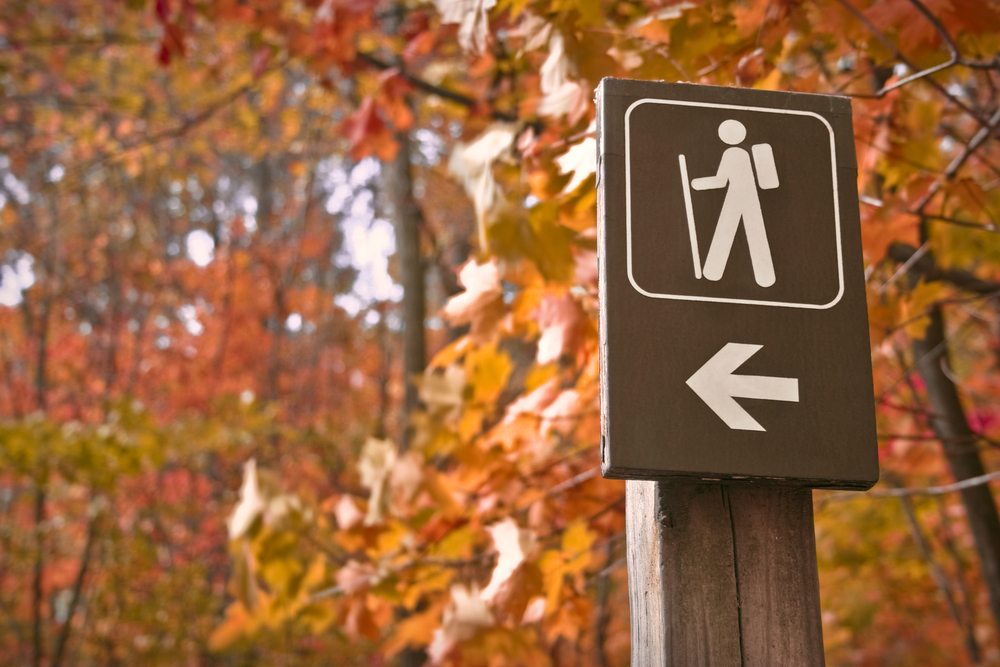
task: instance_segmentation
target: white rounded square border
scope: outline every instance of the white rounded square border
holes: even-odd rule
[[[808,111],[737,105],[648,98],[643,98],[635,101],[627,108],[624,119],[625,129],[625,158],[627,269],[628,279],[634,289],[643,295],[651,298],[769,306],[821,310],[831,308],[843,298],[844,289],[843,261],[835,141],[833,128],[823,116],[814,112]],[[753,112],[806,116],[814,117],[820,121],[828,131],[830,142],[832,184],[839,288],[835,297],[827,303],[819,304],[703,296],[677,294],[655,293],[644,289],[638,284],[633,275],[631,208],[631,197],[630,115],[635,109],[644,104],[652,104],[729,109]]]

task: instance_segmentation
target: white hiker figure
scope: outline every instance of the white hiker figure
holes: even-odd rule
[[[684,155],[679,156],[685,188],[684,192],[696,277],[716,281],[723,277],[741,219],[746,235],[755,282],[762,287],[771,287],[776,279],[757,189],[773,189],[778,187],[778,178],[770,144],[757,144],[752,146],[753,160],[747,150],[738,146],[746,138],[746,127],[737,120],[727,119],[718,126],[718,137],[729,146],[723,153],[716,175],[691,179],[690,187],[698,191],[723,188],[728,188],[704,266],[700,266],[690,195],[687,187],[687,175]]]

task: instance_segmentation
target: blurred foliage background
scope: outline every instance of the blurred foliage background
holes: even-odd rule
[[[7,0],[0,10],[0,655],[15,665],[622,665],[629,650],[622,484],[599,478],[593,90],[603,76],[618,76],[852,95],[883,481],[869,494],[816,493],[817,538],[827,660],[833,665],[1000,664],[1000,525],[990,483],[998,478],[1000,127],[1000,8],[984,0],[762,0],[691,2],[580,0],[79,0]]]

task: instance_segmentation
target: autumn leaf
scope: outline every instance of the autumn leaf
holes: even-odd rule
[[[558,32],[554,32],[548,43],[548,55],[540,70],[542,95],[538,107],[538,113],[543,116],[560,116],[567,115],[570,124],[575,124],[587,111],[591,94],[589,90],[580,83],[569,79],[569,62],[566,57],[564,37]]]
[[[359,160],[368,155],[374,154],[384,161],[391,161],[395,156],[398,149],[398,144],[393,136],[392,132],[380,116],[376,102],[374,97],[369,96],[364,99],[359,107],[343,122],[342,133],[349,141],[351,148],[351,155],[355,160]]]
[[[491,405],[499,396],[505,387],[512,371],[513,366],[508,356],[494,344],[482,346],[469,352],[465,361],[467,378],[472,387],[474,400],[482,404]]]
[[[443,310],[443,314],[454,324],[471,324],[474,332],[483,331],[490,328],[496,321],[502,310],[502,289],[498,266],[495,259],[480,263],[470,259],[461,269],[458,278],[465,291],[449,299]]]
[[[244,535],[250,528],[253,523],[263,512],[267,504],[260,491],[257,475],[256,461],[251,459],[244,464],[243,480],[240,492],[240,500],[230,517],[228,522],[230,539],[236,539]]]
[[[251,616],[241,602],[237,601],[230,604],[225,611],[225,618],[213,631],[209,639],[209,648],[214,651],[220,651],[230,647],[240,639],[253,631],[254,624]]]
[[[923,338],[927,327],[930,325],[930,307],[942,299],[947,292],[946,286],[939,282],[920,282],[903,301],[902,315],[906,333],[910,338],[917,339]]]
[[[581,332],[583,314],[576,301],[569,293],[560,295],[551,294],[544,298],[537,311],[537,319],[543,335],[539,338],[536,359],[541,365],[557,360],[565,353],[571,350]]]
[[[486,49],[489,25],[488,20],[488,11],[497,5],[497,0],[434,0],[434,4],[440,13],[442,22],[446,24],[459,24],[459,42],[465,50],[475,52],[482,52]]]
[[[459,585],[452,587],[450,603],[444,610],[441,627],[435,630],[432,641],[428,648],[428,656],[433,664],[441,663],[458,643],[471,638],[478,630],[493,625],[494,618],[485,601],[474,591]]]
[[[592,136],[588,136],[572,145],[563,155],[556,159],[561,173],[573,175],[570,180],[562,190],[567,193],[573,192],[590,176],[596,172],[597,148],[596,139]],[[586,129],[588,134],[596,131],[594,123]]]
[[[498,554],[498,559],[486,588],[480,594],[483,600],[489,602],[493,600],[524,560],[526,555],[532,548],[532,541],[529,533],[520,529],[512,519],[507,519],[487,528],[493,541],[494,547]]]
[[[515,136],[515,130],[508,124],[498,124],[493,126],[469,144],[457,144],[453,150],[448,165],[449,171],[460,180],[471,198],[476,212],[480,245],[484,249],[488,248],[487,231],[488,216],[495,203],[498,196],[497,184],[492,172],[492,165],[498,158],[509,150]]]
[[[343,494],[337,502],[334,509],[334,513],[338,527],[344,530],[349,530],[360,523],[365,516],[359,509],[351,497]]]
[[[421,647],[429,645],[433,639],[435,631],[439,630],[444,602],[434,605],[426,610],[409,616],[400,622],[391,636],[384,644],[382,648],[386,656],[391,658],[407,647]]]
[[[398,457],[395,445],[391,441],[374,438],[369,438],[362,449],[358,466],[361,482],[370,492],[367,514],[364,521],[365,525],[373,525],[381,522],[384,517],[384,505],[386,501],[386,486]]]
[[[420,398],[426,405],[433,406],[457,407],[463,404],[464,390],[466,386],[466,374],[462,366],[453,365],[440,369],[431,369],[418,381]]]
[[[338,570],[334,576],[338,586],[347,594],[353,594],[368,587],[374,582],[375,576],[374,568],[369,564],[351,560]]]

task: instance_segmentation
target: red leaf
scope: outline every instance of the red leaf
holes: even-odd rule
[[[271,48],[265,47],[260,47],[254,54],[252,61],[252,73],[255,79],[259,78],[270,62],[272,54]]]
[[[342,128],[342,133],[350,141],[352,158],[358,160],[368,155],[375,154],[381,159],[388,161],[395,157],[398,146],[391,132],[379,115],[374,98],[369,96],[365,99],[357,110],[346,119]]]
[[[169,65],[171,60],[171,53],[166,43],[161,41],[160,46],[158,52],[157,59],[160,65],[165,67]]]
[[[155,5],[155,13],[160,21],[165,24],[169,22],[170,10],[170,0],[156,0]]]

